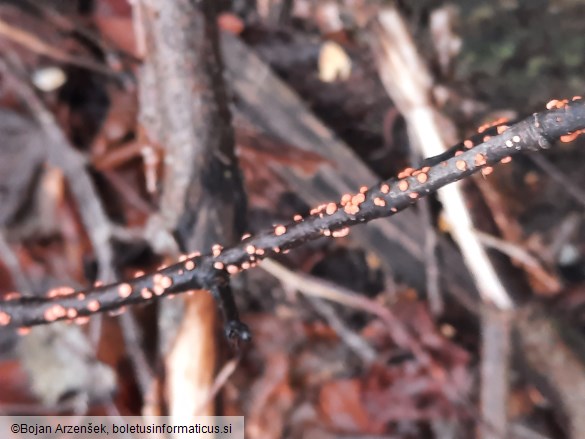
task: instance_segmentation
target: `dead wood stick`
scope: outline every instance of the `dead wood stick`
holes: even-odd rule
[[[345,194],[340,201],[323,204],[305,218],[296,217],[293,222],[276,226],[253,237],[245,237],[240,244],[224,249],[216,248],[213,254],[192,254],[182,256],[177,263],[157,271],[126,281],[80,291],[61,290],[65,295],[52,291],[44,298],[17,298],[0,302],[0,322],[3,326],[24,327],[68,319],[83,318],[98,312],[115,310],[127,305],[149,302],[160,296],[166,296],[194,289],[211,289],[221,282],[226,282],[229,276],[252,267],[265,258],[301,245],[306,242],[324,236],[340,237],[348,234],[349,227],[383,217],[387,217],[407,208],[419,199],[450,183],[460,180],[479,171],[488,174],[491,167],[501,162],[508,162],[511,156],[518,153],[552,147],[552,142],[564,136],[585,129],[585,106],[579,98],[569,102],[550,101],[549,110],[534,114],[510,127],[500,134],[485,132],[477,145],[468,139],[459,147],[452,149],[435,164],[416,170],[410,169],[391,179],[381,182],[354,195]],[[244,332],[239,335],[250,336]]]
[[[171,242],[176,240],[175,250],[191,251],[218,243],[225,245],[233,244],[243,232],[245,196],[234,148],[234,136],[219,51],[216,3],[212,0],[196,2],[189,0],[142,0],[134,2],[135,24],[138,39],[142,37],[148,49],[140,78],[141,118],[148,133],[161,143],[164,150],[164,173],[159,212],[149,219],[147,231],[156,231],[148,237],[154,249],[162,247],[155,242],[163,232]],[[211,296],[205,293],[188,296],[183,300],[165,301],[159,307],[159,352],[165,363],[165,386],[169,416],[174,417],[212,415],[215,410],[209,399],[213,386],[217,357],[215,305]],[[224,312],[228,339],[233,331],[241,334],[236,306],[228,282],[221,282],[210,287],[211,292],[219,301]]]

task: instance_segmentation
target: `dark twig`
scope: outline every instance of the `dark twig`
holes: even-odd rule
[[[313,210],[310,216],[263,232],[253,237],[247,237],[238,245],[203,256],[195,254],[182,257],[178,263],[135,279],[62,295],[53,292],[44,298],[21,298],[0,302],[0,325],[20,327],[48,323],[53,321],[88,316],[97,312],[114,310],[123,306],[148,302],[156,298],[195,289],[213,289],[229,274],[234,274],[252,267],[265,258],[301,245],[322,236],[345,236],[349,227],[393,214],[407,208],[419,198],[434,192],[441,187],[480,171],[487,175],[493,166],[519,152],[538,150],[551,147],[551,143],[564,135],[585,129],[585,106],[579,99],[565,105],[533,115],[508,128],[500,134],[490,137],[484,132],[482,142],[475,146],[466,140],[465,145],[473,147],[468,149],[464,146],[434,165],[408,172],[399,179],[393,178],[353,195],[345,195],[339,203],[330,203]]]
[[[210,290],[216,300],[220,303],[224,317],[225,325],[225,334],[228,340],[236,340],[247,341],[251,339],[251,335],[247,326],[240,322],[238,312],[228,279],[227,279],[222,282],[218,282],[212,286]]]
[[[326,320],[329,325],[338,335],[355,355],[359,357],[364,364],[369,365],[373,363],[377,357],[377,352],[369,343],[354,330],[348,326],[338,314],[334,307],[324,301],[314,297],[308,297],[308,300],[318,313]]]

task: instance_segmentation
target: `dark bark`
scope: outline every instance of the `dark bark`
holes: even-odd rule
[[[441,161],[415,175],[390,180],[374,185],[361,195],[356,194],[352,205],[346,203],[345,208],[339,203],[329,206],[328,212],[322,209],[301,220],[282,225],[245,239],[239,244],[213,255],[192,255],[173,265],[156,272],[123,282],[86,290],[64,296],[40,298],[22,298],[0,302],[0,322],[5,326],[19,327],[42,324],[77,316],[87,316],[96,312],[114,310],[123,306],[151,301],[158,295],[163,296],[195,289],[212,289],[228,275],[251,267],[264,258],[295,247],[324,235],[336,235],[348,227],[391,215],[409,207],[419,198],[432,193],[444,185],[460,180],[476,172],[483,171],[512,155],[525,151],[532,151],[551,147],[553,142],[562,136],[585,128],[585,104],[575,100],[563,108],[536,113],[470,149],[451,150],[452,156],[444,156]]]

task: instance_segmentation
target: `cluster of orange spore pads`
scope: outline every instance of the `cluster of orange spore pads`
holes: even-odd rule
[[[45,297],[19,297],[13,295],[0,303],[0,326],[21,328],[63,320],[83,323],[94,312],[117,311],[127,305],[142,303],[183,292],[203,289],[210,290],[219,301],[226,318],[226,331],[229,337],[247,339],[249,333],[239,321],[229,286],[229,276],[253,267],[263,259],[285,252],[306,242],[323,236],[340,237],[347,235],[351,226],[394,214],[408,207],[418,199],[433,192],[446,185],[480,171],[487,176],[496,164],[509,162],[512,155],[522,151],[537,150],[550,147],[554,141],[585,129],[585,105],[577,98],[559,104],[550,105],[550,109],[533,115],[510,126],[497,125],[482,131],[480,135],[464,141],[439,156],[426,159],[418,169],[410,168],[404,170],[395,178],[381,182],[369,188],[363,187],[355,194],[344,194],[338,203],[325,203],[312,210],[306,218],[296,215],[290,223],[277,225],[254,236],[245,235],[240,243],[228,248],[215,245],[210,253],[203,255],[197,253],[183,256],[176,263],[149,274],[140,274],[133,279],[114,284],[98,286],[80,292],[65,288],[50,291]]]

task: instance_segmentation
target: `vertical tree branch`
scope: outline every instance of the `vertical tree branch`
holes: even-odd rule
[[[245,213],[245,198],[239,169],[234,150],[234,137],[223,78],[221,60],[218,47],[215,2],[207,0],[198,2],[187,0],[169,2],[158,0],[144,0],[141,4],[141,15],[146,17],[144,26],[147,44],[152,48],[145,64],[141,96],[146,100],[142,119],[148,133],[155,136],[164,148],[164,172],[159,214],[151,218],[147,229],[156,233],[151,236],[151,243],[165,230],[167,237],[175,237],[179,249],[186,251],[233,243],[242,233]],[[169,407],[171,415],[193,415],[206,398],[212,384],[216,355],[213,335],[215,331],[215,307],[209,294],[199,294],[180,301],[161,303],[159,320],[162,339],[161,352],[166,359],[167,371],[167,388],[170,396]],[[229,305],[232,293],[229,289],[220,298],[231,312],[236,308]],[[209,403],[205,412],[212,415]],[[191,386],[189,391],[185,391],[185,386]],[[155,92],[148,86],[155,85]],[[192,378],[185,382],[184,376]]]

